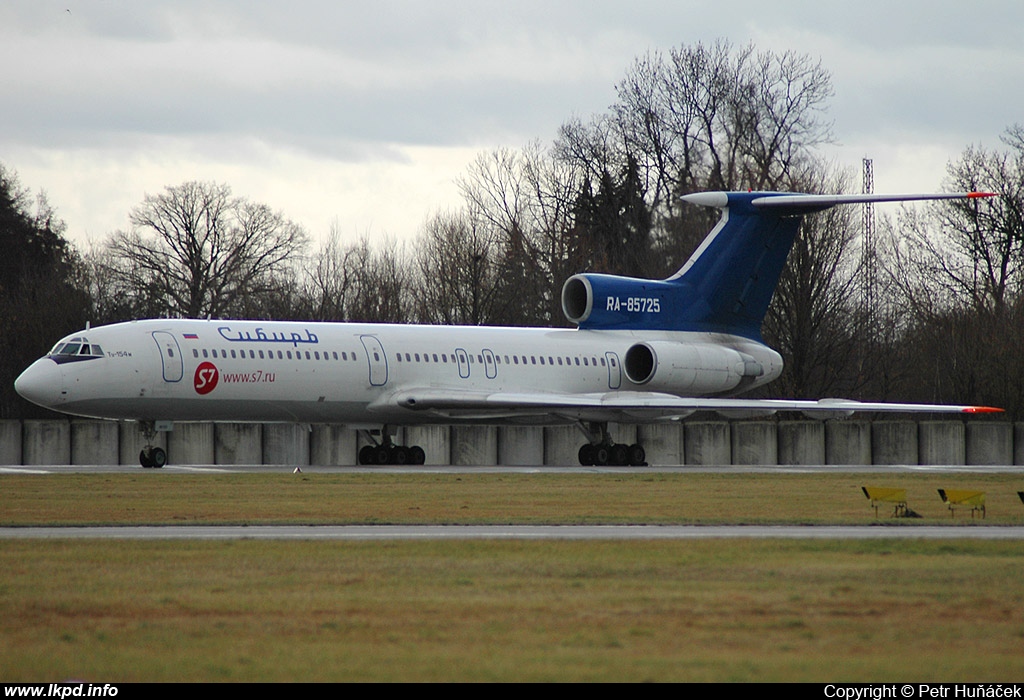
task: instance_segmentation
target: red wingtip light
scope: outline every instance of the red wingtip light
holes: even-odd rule
[[[962,412],[971,414],[992,413],[1000,413],[1004,412],[1004,409],[995,407],[981,406],[966,407]]]
[[[971,199],[978,198],[984,198],[998,196],[998,193],[986,192],[970,192],[966,194],[966,197]]]

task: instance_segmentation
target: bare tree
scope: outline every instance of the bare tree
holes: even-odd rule
[[[413,291],[410,269],[411,263],[405,248],[392,240],[385,240],[378,250],[371,249],[368,240],[364,237],[356,247],[357,254],[348,262],[358,265],[356,272],[357,286],[349,306],[348,317],[353,321],[396,323],[407,322],[413,318],[414,310],[411,298]]]
[[[192,181],[168,188],[161,195],[147,195],[142,204],[131,212],[132,231],[115,233],[109,243],[111,253],[118,261],[113,270],[136,292],[158,293],[168,314],[192,317],[229,315],[237,313],[244,297],[279,291],[275,278],[291,258],[302,253],[307,243],[307,238],[301,227],[264,205],[233,196],[228,185]]]
[[[1007,149],[991,150],[976,146],[969,147],[947,167],[946,189],[953,191],[991,191],[1001,195],[990,199],[949,200],[919,209],[903,209],[896,226],[890,226],[885,253],[885,271],[903,303],[902,353],[910,387],[929,387],[930,393],[920,399],[972,403],[991,403],[1015,412],[1024,411],[1024,371],[1019,360],[1019,349],[1024,340],[1024,145],[1021,127],[1011,127],[1002,137]]]
[[[505,303],[500,275],[501,271],[500,250],[491,227],[486,222],[474,221],[467,214],[436,214],[427,223],[420,241],[417,254],[420,282],[417,293],[419,319],[428,323],[471,325],[485,325],[505,322],[500,313]]]
[[[679,267],[713,223],[713,214],[679,206],[678,195],[700,190],[777,189],[798,179],[806,168],[813,167],[815,147],[831,139],[830,125],[824,120],[824,110],[832,93],[831,78],[820,62],[798,53],[757,52],[752,45],[737,49],[725,40],[709,45],[699,43],[674,49],[666,56],[655,52],[637,60],[617,87],[618,99],[609,112],[588,122],[573,119],[562,126],[555,148],[555,157],[576,163],[584,179],[579,188],[596,192],[606,174],[631,173],[648,206],[660,274]]]
[[[391,241],[384,241],[379,249],[374,247],[366,235],[355,243],[343,244],[335,222],[328,238],[305,275],[302,292],[301,314],[307,319],[323,321],[408,322],[412,317],[410,264],[404,248]]]
[[[476,238],[488,240],[498,297],[505,300],[487,322],[515,325],[532,325],[549,323],[562,316],[552,306],[559,296],[556,288],[568,274],[576,271],[571,240],[574,227],[573,203],[576,192],[572,171],[551,158],[536,141],[519,150],[501,149],[480,155],[459,183],[467,206],[459,216],[474,229]]]
[[[945,188],[951,191],[991,191],[1000,196],[989,199],[954,199],[931,204],[923,208],[903,208],[896,226],[888,224],[885,251],[885,272],[908,305],[907,313],[920,319],[956,309],[965,309],[971,312],[1003,314],[1024,293],[1024,141],[1014,140],[1012,128],[1003,139],[1012,148],[1008,151],[992,151],[973,146],[966,149],[959,159],[948,164]]]
[[[858,211],[853,207],[836,207],[804,218],[791,250],[764,323],[764,334],[769,343],[783,354],[786,369],[772,390],[796,398],[819,397],[825,395],[850,395],[859,387],[858,374],[853,364],[856,358],[856,311],[857,249],[853,244],[859,228],[854,224]],[[830,172],[823,163],[815,170],[806,173],[795,189],[829,192],[843,192],[849,184],[844,173]]]

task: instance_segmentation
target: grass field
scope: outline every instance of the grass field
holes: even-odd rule
[[[632,473],[594,474],[379,474],[355,473],[187,474],[142,470],[135,474],[0,475],[0,526],[110,524],[672,524],[863,524],[877,521],[861,489],[862,485],[906,488],[909,506],[923,518],[893,520],[882,507],[879,522],[903,524],[971,524],[970,512],[953,517],[936,492],[939,488],[980,490],[987,492],[986,524],[1024,524],[1024,505],[1015,493],[1024,488],[1022,475],[1003,473],[902,474],[897,476],[845,473],[793,474]]]
[[[286,681],[554,680],[577,681],[1024,681],[1024,543],[962,540],[788,541],[749,539],[732,541],[574,541],[356,542],[0,540],[0,679],[7,681]],[[360,475],[334,474],[190,475],[144,472],[126,475],[0,476],[0,519],[3,525],[110,523],[876,523],[860,485],[905,486],[911,508],[924,517],[877,522],[903,527],[952,522],[936,488],[974,488],[988,492],[987,520],[954,519],[965,526],[1024,523],[1021,477],[1007,474],[819,475],[606,474],[556,475]]]

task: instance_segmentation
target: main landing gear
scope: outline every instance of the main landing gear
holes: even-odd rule
[[[639,444],[626,445],[614,443],[609,436],[607,429],[607,423],[589,423],[589,429],[581,424],[578,425],[591,441],[580,447],[578,455],[579,462],[583,466],[646,466],[646,456],[644,448]]]
[[[144,438],[147,444],[140,452],[139,458],[142,468],[161,468],[167,463],[167,456],[165,450],[152,444],[156,437],[157,432],[153,421],[143,421],[140,425]]]
[[[373,444],[367,445],[359,450],[359,464],[364,465],[425,465],[425,451],[418,445],[411,446],[395,445],[392,439],[393,431],[389,431],[389,426],[385,426],[381,431],[381,438],[379,442],[375,441],[368,431],[361,431]]]

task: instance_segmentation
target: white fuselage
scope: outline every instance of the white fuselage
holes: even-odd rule
[[[355,426],[452,422],[446,415],[413,411],[388,399],[408,390],[492,394],[502,392],[567,395],[628,391],[693,396],[727,396],[765,384],[778,376],[783,366],[778,353],[755,341],[732,335],[680,332],[625,331],[212,320],[148,320],[98,327],[75,334],[87,347],[82,357],[55,354],[39,359],[18,378],[18,390],[25,397],[55,410],[80,416],[153,421],[275,421],[348,424]],[[633,382],[623,363],[629,350],[639,345],[655,349],[655,367],[642,382]],[[528,415],[480,417],[480,422],[565,422],[566,416]],[[755,374],[748,371],[752,362],[760,369]]]

